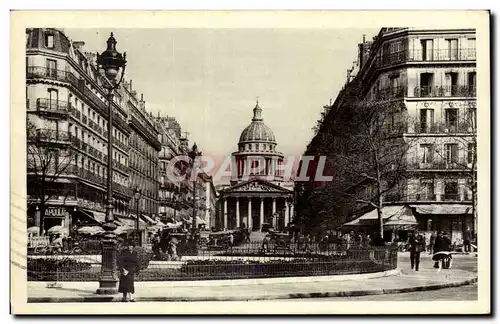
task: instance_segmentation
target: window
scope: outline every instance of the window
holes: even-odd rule
[[[432,61],[433,59],[433,40],[431,39],[429,40],[421,40],[422,52],[422,60],[425,61]]]
[[[54,48],[54,35],[49,33],[45,33],[45,47],[48,48]]]
[[[467,115],[466,124],[468,127],[468,132],[475,132],[476,130],[477,117],[476,108],[468,108],[467,111]]]
[[[451,131],[455,131],[457,130],[458,122],[458,109],[454,108],[445,110],[445,115],[446,129],[451,132]]]
[[[473,143],[469,143],[467,147],[467,162],[468,164],[472,164],[475,163],[476,157],[476,145]]]
[[[448,55],[448,59],[453,61],[454,60],[458,60],[458,39],[449,39],[445,41],[447,42]]]
[[[419,200],[435,200],[434,197],[434,183],[433,179],[421,179],[420,182],[420,196]]]
[[[421,163],[426,164],[430,164],[433,162],[434,158],[434,154],[433,145],[431,144],[422,144],[420,145],[422,157]]]
[[[467,76],[468,83],[467,84],[468,95],[471,96],[476,96],[476,72],[469,72]]]
[[[475,59],[476,55],[476,39],[474,38],[470,38],[467,40],[468,46],[468,50],[467,48],[468,55],[468,59]]]
[[[434,127],[434,110],[432,109],[421,109],[420,112],[420,131],[421,133],[425,133],[432,132],[432,128]]]
[[[456,181],[446,181],[445,184],[445,195],[444,200],[458,200],[458,182]]]
[[[49,109],[56,108],[57,108],[58,96],[58,91],[57,89],[49,88],[48,90],[48,94],[49,100],[48,105]]]
[[[432,91],[434,78],[434,74],[432,73],[421,73],[420,76],[420,96],[423,97],[428,97],[432,96]]]
[[[448,96],[457,96],[459,95],[458,90],[458,73],[452,72],[445,74],[445,81],[446,85],[445,90],[445,94]]]
[[[47,59],[46,62],[47,72],[48,76],[52,78],[56,78],[57,76],[57,61],[55,60]]]
[[[458,162],[458,144],[452,143],[454,144],[445,144],[446,162],[447,165],[451,165]]]

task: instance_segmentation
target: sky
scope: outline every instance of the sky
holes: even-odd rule
[[[190,142],[196,142],[205,155],[226,156],[236,150],[239,137],[243,129],[250,123],[257,96],[263,112],[264,122],[273,130],[278,143],[277,150],[287,155],[301,156],[313,135],[312,128],[319,117],[323,106],[336,97],[346,80],[346,72],[357,58],[357,44],[361,42],[364,34],[370,40],[381,28],[357,29],[193,29],[113,29],[118,51],[127,53],[126,79],[133,79],[133,89],[144,94],[146,109],[152,113],[176,117],[184,131],[188,132]],[[74,41],[85,41],[84,52],[104,52],[111,29],[64,29],[67,36]]]

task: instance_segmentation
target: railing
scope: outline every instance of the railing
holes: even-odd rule
[[[408,167],[410,169],[432,170],[451,170],[464,169],[464,167],[462,166],[457,162],[433,161],[435,162],[423,163],[410,163]]]
[[[157,251],[156,255],[163,260],[153,260],[139,265],[141,269],[136,276],[137,281],[211,280],[222,279],[311,276],[356,274],[386,271],[397,268],[397,247],[393,246],[372,247],[353,244],[344,245],[340,244],[325,244],[321,247],[317,244],[302,245],[299,250],[297,242],[279,246],[273,242],[263,247],[261,242],[246,243],[244,247],[227,247],[216,250],[199,249],[197,254],[190,257],[186,240],[181,240],[176,253],[167,254]],[[27,272],[29,281],[95,281],[99,280],[101,261],[100,250],[95,249],[100,254],[90,255],[86,252],[65,247],[64,252],[60,252],[55,255],[38,253],[28,254]],[[141,252],[142,255],[153,255],[150,249],[148,254]]]
[[[98,125],[93,121],[90,118],[88,121],[88,126],[95,131],[101,135],[102,135],[102,127]]]
[[[100,114],[106,115],[108,111],[107,104],[102,101],[99,97],[82,83],[80,81],[73,73],[66,71],[58,70],[40,66],[28,66],[26,70],[26,75],[27,79],[32,79],[39,78],[50,79],[58,81],[67,82],[79,90],[89,100],[90,100],[97,109],[100,110]],[[128,131],[129,129],[127,122],[123,120],[121,116],[114,112],[114,115],[117,125],[121,126],[122,129]]]
[[[82,119],[82,123],[86,125],[87,123],[87,116],[83,115]]]
[[[71,134],[66,131],[60,131],[51,129],[47,129],[43,128],[45,129],[40,129],[34,134],[28,134],[28,140],[34,141],[55,142],[69,142]]]
[[[427,51],[410,49],[394,53],[388,53],[377,58],[374,65],[378,68],[409,62],[429,62],[438,61],[436,62],[445,61],[471,61],[476,60],[476,48],[461,48],[454,50],[445,49],[437,50],[429,50]]]
[[[69,108],[69,110],[70,114],[78,120],[80,120],[81,116],[80,110],[79,112],[75,107],[73,107],[70,103]]]
[[[125,151],[129,151],[129,146],[128,146],[124,144],[115,137],[113,135],[113,144]]]
[[[118,161],[113,160],[113,167],[123,172],[127,173],[129,172],[129,168],[126,166],[122,164],[117,162]]]
[[[460,199],[460,197],[458,193],[444,193],[446,194],[442,195],[442,200],[447,201],[459,201]]]
[[[405,97],[407,94],[407,87],[406,87],[400,86],[402,87],[391,87],[375,91],[374,95],[374,99],[377,100],[387,100],[401,98]]]
[[[49,113],[66,114],[68,113],[68,103],[64,101],[42,98],[38,98],[36,101],[36,109],[37,111],[41,111]]]
[[[417,201],[436,201],[437,199],[437,195],[435,194],[416,194],[416,196],[415,196]]]
[[[417,122],[414,126],[413,132],[419,134],[431,134],[454,133],[471,133],[475,130],[471,126],[466,123],[452,124],[435,123],[433,124]]]
[[[122,185],[115,182],[114,181],[112,185],[113,189],[114,190],[120,192],[126,195],[130,195],[131,194],[131,190],[127,187]]]
[[[414,90],[413,97],[423,98],[424,97],[476,97],[476,86],[462,86],[457,85],[455,86],[427,86],[415,87]]]
[[[384,196],[384,200],[388,202],[404,201],[402,200],[404,200],[403,195],[404,194],[398,193],[385,193]]]

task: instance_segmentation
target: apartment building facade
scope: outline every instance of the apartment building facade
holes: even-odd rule
[[[95,55],[83,51],[84,42],[71,41],[61,30],[47,28],[26,29],[26,107],[28,131],[27,178],[28,226],[39,225],[43,217],[43,231],[59,224],[71,232],[81,225],[98,225],[104,222],[106,207],[107,132],[108,103],[102,77],[95,66]],[[130,163],[136,164],[134,142],[138,135],[135,119],[141,119],[131,108],[130,102],[137,101],[129,91],[122,89],[113,97],[113,182],[114,214],[120,224],[129,222],[133,216],[130,209],[133,199],[131,185],[137,182],[134,168],[130,168]],[[146,146],[149,150],[149,163],[152,182],[150,193],[145,194],[148,208],[143,210],[152,213],[156,211],[157,180],[153,166],[157,161],[158,144],[152,141]],[[157,140],[152,127],[147,126],[147,133]]]
[[[452,239],[459,241],[465,228],[476,229],[477,214],[476,181],[476,58],[475,31],[471,29],[460,29],[438,30],[407,28],[383,28],[374,39],[360,44],[357,65],[352,68],[346,85],[334,104],[325,113],[325,119],[342,109],[342,94],[353,85],[361,86],[360,94],[363,99],[371,103],[383,102],[397,108],[396,113],[387,120],[389,124],[405,123],[404,131],[399,135],[410,145],[405,157],[406,176],[402,178],[401,183],[383,197],[384,205],[407,205],[411,208],[421,231],[443,230],[452,234]],[[322,129],[319,136],[329,130]],[[307,149],[314,151],[314,145]]]

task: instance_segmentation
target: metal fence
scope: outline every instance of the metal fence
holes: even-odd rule
[[[180,245],[177,254],[157,252],[157,256],[149,261],[147,268],[140,270],[135,279],[141,281],[202,280],[275,277],[354,274],[376,272],[389,270],[397,268],[397,250],[395,246],[372,247],[350,244],[333,244],[321,245],[316,243],[300,248],[294,243],[288,248],[277,247],[272,244],[262,246],[262,242],[251,242],[243,245],[221,249],[199,248],[197,253],[185,254]],[[36,255],[28,255],[28,281],[98,281],[101,269],[101,254],[83,255],[66,255],[62,254],[48,255],[40,254]]]

